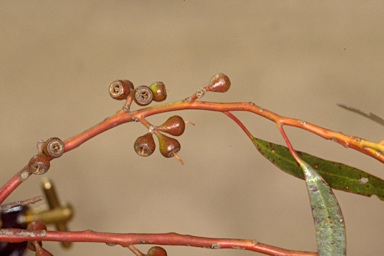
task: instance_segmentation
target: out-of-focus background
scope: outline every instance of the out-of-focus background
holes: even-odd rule
[[[119,110],[123,103],[110,99],[107,89],[110,82],[117,79],[130,79],[136,86],[162,80],[169,90],[168,101],[180,100],[194,93],[196,89],[206,85],[212,75],[218,72],[226,73],[231,79],[232,87],[227,94],[206,94],[204,101],[250,101],[282,115],[299,118],[334,130],[376,141],[382,140],[384,127],[336,106],[339,102],[383,117],[384,43],[384,3],[380,1],[321,1],[181,1],[42,1],[33,4],[22,1],[2,1],[0,5],[0,97],[1,101],[0,150],[0,176],[3,183],[28,162],[35,153],[37,141],[57,136],[65,140],[81,132]],[[56,184],[60,199],[68,201],[75,207],[76,215],[70,225],[71,230],[92,230],[110,232],[175,232],[202,236],[256,239],[261,242],[291,249],[315,251],[316,247],[314,228],[304,182],[283,173],[262,157],[239,128],[224,114],[198,111],[185,111],[177,113],[194,122],[179,139],[183,148],[179,154],[185,162],[184,167],[176,159],[165,159],[157,152],[149,158],[141,158],[133,152],[133,141],[147,130],[138,123],[130,123],[106,132],[51,163],[51,169],[47,174]],[[347,225],[349,255],[379,255],[383,249],[383,202],[376,198],[368,198],[336,191]],[[301,130],[286,128],[295,148],[355,166],[383,178],[382,163]],[[44,246],[56,255],[130,255],[129,251],[119,246],[111,247],[101,244],[75,244],[70,251],[63,251],[57,243],[45,241]],[[284,143],[274,123],[248,113],[236,113],[255,136],[278,143]],[[256,255],[252,252],[178,247],[166,247],[169,255]],[[7,202],[24,199],[41,194],[40,186],[41,176],[33,176],[10,196]],[[148,118],[154,124],[159,125],[172,114],[168,113]],[[149,246],[139,246],[145,253]]]

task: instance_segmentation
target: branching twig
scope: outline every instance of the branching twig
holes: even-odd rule
[[[313,256],[318,254],[313,252],[306,252],[289,250],[260,243],[254,240],[231,239],[217,238],[212,238],[184,235],[173,233],[141,234],[127,234],[109,233],[95,232],[90,230],[78,232],[40,231],[27,231],[20,229],[2,229],[0,232],[0,240],[8,242],[37,241],[55,241],[78,242],[91,242],[113,244],[117,244],[127,248],[131,245],[150,244],[164,245],[185,246],[189,246],[214,249],[239,249],[257,252],[269,255]]]
[[[213,78],[210,85],[200,90],[185,100],[148,107],[130,112],[130,106],[132,102],[132,94],[129,95],[122,110],[87,130],[61,143],[61,154],[73,150],[92,138],[119,125],[134,121],[139,121],[148,128],[152,127],[145,117],[167,112],[185,110],[201,110],[222,112],[236,122],[252,140],[253,137],[244,124],[230,112],[241,111],[251,112],[274,122],[281,128],[283,124],[306,130],[321,137],[338,143],[345,147],[349,147],[374,158],[384,163],[384,145],[379,143],[371,142],[355,136],[350,136],[337,132],[329,130],[302,120],[281,116],[250,102],[223,103],[198,101],[206,91],[226,92],[229,88],[229,79],[220,74]],[[32,231],[17,229],[0,229],[0,241],[7,242],[38,241],[83,242],[94,242],[112,244],[118,244],[131,250],[137,255],[143,254],[132,245],[143,244],[174,245],[199,247],[215,249],[223,249],[227,248],[247,250],[272,255],[318,255],[315,253],[286,250],[281,248],[259,243],[253,240],[229,239],[200,237],[173,233],[161,234],[132,234],[100,233],[91,231],[73,232],[60,232],[40,230]],[[24,181],[32,174],[30,163],[8,181],[0,190],[0,204]],[[33,203],[35,199],[31,199],[1,206],[0,211],[11,208],[16,204]],[[43,159],[46,165],[55,158],[46,155]],[[34,173],[41,174],[38,168]],[[353,109],[342,106],[352,111],[357,112]],[[289,149],[294,152],[292,147],[288,144]],[[38,154],[43,154],[41,148]],[[371,113],[370,118],[374,119]]]
[[[42,200],[43,198],[42,196],[39,196],[35,197],[20,201],[17,201],[6,204],[0,206],[0,212],[9,210],[10,209],[19,206],[23,206],[31,204],[33,204]]]

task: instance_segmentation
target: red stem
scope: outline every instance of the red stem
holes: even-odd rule
[[[24,167],[23,169],[11,178],[8,182],[3,185],[0,190],[0,204],[17,188],[20,184],[30,176],[30,174],[27,170],[27,167]]]
[[[92,242],[114,244],[118,244],[124,247],[127,247],[131,245],[148,244],[183,246],[189,246],[214,249],[242,249],[262,253],[268,255],[282,255],[313,256],[318,253],[289,250],[260,243],[254,240],[215,238],[211,238],[177,234],[178,233],[137,234],[139,233],[123,234],[96,232],[90,230],[77,232],[41,231],[36,231],[30,232],[20,229],[3,229],[0,233],[0,240],[7,242],[41,241]]]
[[[190,103],[187,101],[179,101],[141,109],[132,112],[128,112],[121,110],[112,116],[87,130],[65,141],[65,153],[74,149],[90,139],[108,130],[125,123],[138,120],[150,116],[162,113],[181,110],[204,110],[221,112],[238,111],[245,111],[254,113],[270,120],[274,122],[303,129],[329,140],[332,140],[346,147],[352,148],[376,159],[384,163],[384,145],[364,140],[358,137],[345,135],[341,133],[332,131],[301,120],[281,116],[268,110],[262,108],[251,102],[224,103],[208,102],[196,102]],[[30,175],[20,180],[19,174],[10,179],[0,190],[0,205],[18,185]],[[23,174],[26,175],[27,167],[24,167]]]
[[[119,111],[113,116],[96,125],[80,134],[65,141],[65,152],[69,151],[79,146],[86,141],[103,132],[119,125],[146,117],[162,113],[181,110],[204,110],[221,112],[238,111],[245,111],[254,113],[270,120],[274,122],[303,129],[313,133],[326,139],[332,140],[346,147],[349,147],[368,155],[384,163],[384,146],[377,143],[372,142],[353,136],[349,136],[323,128],[319,126],[300,120],[281,116],[268,110],[262,108],[252,103],[241,103],[243,102],[231,103],[201,102],[190,103],[183,101],[176,102],[149,107],[131,112]]]
[[[278,124],[279,128],[283,124],[303,129],[313,133],[326,139],[332,140],[346,147],[352,148],[370,156],[384,163],[384,145],[364,140],[357,137],[344,135],[301,120],[280,116],[270,111],[264,109],[253,103],[226,103],[179,101],[176,102],[149,107],[130,112],[122,110],[87,130],[65,141],[64,146],[66,152],[74,149],[90,139],[108,130],[125,123],[133,121],[142,120],[146,117],[166,112],[182,110],[204,110],[222,112],[234,120],[245,132],[250,138],[254,138],[251,134],[241,122],[233,115],[228,111],[248,111],[268,119]],[[54,241],[90,242],[115,243],[126,247],[133,244],[140,244],[145,243],[165,245],[181,245],[185,246],[189,245],[197,247],[212,248],[238,248],[273,255],[318,255],[315,253],[307,252],[291,251],[263,244],[250,240],[207,238],[177,234],[173,233],[165,234],[122,234],[100,233],[89,231],[79,232],[29,231],[13,229],[2,229],[0,232],[0,241],[9,242],[32,241],[39,240]],[[0,204],[25,180],[31,175],[27,166],[9,180],[0,190]]]

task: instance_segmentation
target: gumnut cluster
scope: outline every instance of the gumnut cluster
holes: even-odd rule
[[[165,135],[164,133],[174,136],[179,136],[183,134],[185,130],[185,122],[182,117],[175,115],[166,120],[163,124],[159,126],[155,126],[151,125],[148,132],[142,136],[138,137],[134,143],[134,149],[137,154],[144,157],[150,156],[156,149],[156,145],[153,136],[154,133],[158,139],[160,152],[165,158],[175,157],[182,163],[183,163],[177,155],[181,148],[181,146],[178,140],[172,137]]]
[[[32,157],[29,162],[28,166],[31,173],[40,175],[45,173],[49,170],[50,166],[50,161],[51,159],[60,157],[64,152],[64,142],[58,138],[56,136],[45,141],[42,141],[38,143],[38,154]]]
[[[185,122],[179,115],[174,115],[167,120],[161,126],[154,126],[150,124],[143,118],[137,118],[137,120],[142,122],[148,129],[147,133],[137,138],[134,144],[134,149],[137,154],[144,157],[151,156],[156,149],[156,145],[154,139],[154,135],[158,138],[159,150],[162,155],[167,158],[174,157],[178,159],[183,165],[183,161],[179,158],[177,154],[180,150],[181,146],[178,140],[167,135],[178,136],[183,135],[185,128]],[[167,97],[167,91],[163,82],[157,82],[153,83],[149,86],[141,85],[135,88],[132,82],[128,80],[116,80],[109,85],[109,93],[112,98],[118,100],[126,100],[123,109],[128,112],[130,111],[130,106],[133,101],[140,106],[146,106],[153,101],[158,102],[164,101]],[[197,99],[202,97],[207,92],[218,92],[223,93],[228,91],[231,85],[229,77],[222,73],[218,73],[211,78],[207,86],[199,90],[193,95],[185,100],[192,104]]]
[[[145,106],[149,105],[152,101],[159,102],[163,101],[167,98],[167,93],[166,88],[163,82],[157,82],[153,83],[149,86],[145,85],[141,85],[135,88],[132,82],[128,80],[116,80],[111,83],[109,87],[109,93],[112,98],[116,100],[126,100],[125,109],[128,110],[133,100],[134,102],[140,106]]]

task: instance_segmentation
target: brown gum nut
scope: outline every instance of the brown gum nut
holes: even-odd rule
[[[134,144],[134,149],[137,154],[143,157],[146,157],[151,155],[155,150],[155,144],[152,133],[148,133],[144,135],[137,138]]]
[[[222,73],[218,73],[212,77],[209,83],[209,85],[204,88],[206,91],[219,92],[223,93],[229,90],[231,83],[229,77]]]
[[[163,82],[158,81],[150,85],[150,89],[152,90],[154,97],[153,95],[153,100],[156,102],[160,102],[165,100],[167,96],[167,92],[165,86]]]
[[[145,85],[141,85],[135,89],[134,96],[134,100],[137,104],[141,106],[145,106],[151,103],[153,99],[153,95],[154,96],[152,91],[149,87]]]
[[[49,139],[44,143],[43,150],[44,154],[50,157],[56,158],[61,156],[64,152],[64,143],[59,138],[55,137]]]
[[[185,130],[185,123],[182,117],[176,115],[167,119],[165,123],[157,127],[157,130],[164,132],[165,132],[174,136],[179,136],[183,134]]]
[[[42,154],[38,154],[38,155],[33,156],[29,162],[28,167],[29,165],[29,170],[33,173],[39,175],[41,175],[45,173],[49,170],[50,166],[50,163],[46,155]]]
[[[111,83],[109,87],[109,93],[112,98],[118,100],[123,100],[127,98],[130,94],[130,93],[134,91],[134,87],[132,83],[128,80],[116,80]]]

